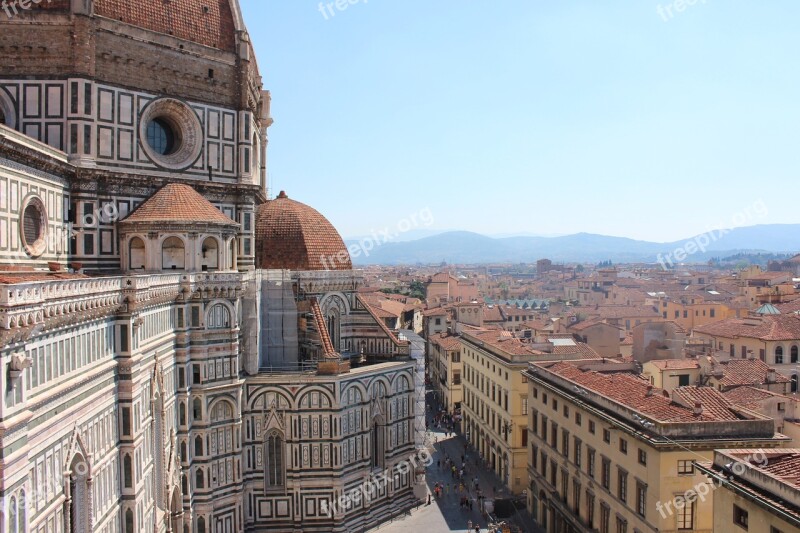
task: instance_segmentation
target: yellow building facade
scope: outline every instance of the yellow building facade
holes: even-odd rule
[[[633,374],[606,373],[594,362],[590,371],[583,363],[536,363],[523,373],[529,384],[529,468],[528,507],[535,520],[549,533],[596,531],[626,533],[650,531],[669,532],[690,531],[713,532],[713,507],[711,499],[684,501],[687,492],[705,483],[705,476],[694,467],[694,461],[711,460],[715,448],[777,447],[789,440],[784,436],[775,437],[773,420],[756,413],[722,406],[719,393],[709,388],[688,387],[668,395]]]
[[[708,476],[709,482],[708,486],[713,498],[714,512],[713,519],[714,531],[724,532],[733,531],[746,531],[750,533],[786,533],[800,531],[800,487],[796,478],[786,474],[797,471],[800,466],[800,449],[774,451],[757,449],[730,451],[719,451],[714,454],[713,462],[704,462],[697,465],[699,471]]]

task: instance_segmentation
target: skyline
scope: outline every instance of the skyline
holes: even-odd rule
[[[764,196],[770,213],[751,224],[792,223],[800,221],[760,184],[769,183],[775,191],[793,183],[796,106],[792,106],[799,60],[790,53],[800,43],[790,22],[799,8],[785,2],[755,10],[741,2],[723,3],[698,1],[679,12],[672,2],[626,6],[620,1],[608,5],[507,2],[494,6],[357,1],[341,9],[310,1],[287,2],[245,0],[241,5],[255,46],[264,85],[273,95],[268,169],[271,197],[281,190],[321,211],[343,235],[363,235],[428,207],[434,218],[431,230],[457,229],[485,234],[510,233],[565,234],[584,232],[666,242],[705,232],[707,227],[726,222],[749,203],[743,194]],[[360,200],[358,210],[348,204],[351,199]]]

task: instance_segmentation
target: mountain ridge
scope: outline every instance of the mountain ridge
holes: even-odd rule
[[[449,262],[453,263],[531,262],[545,258],[558,262],[591,262],[609,260],[619,263],[628,262],[701,263],[715,257],[746,253],[795,253],[800,251],[800,224],[763,224],[723,230],[717,229],[684,239],[663,243],[583,232],[555,237],[523,236],[495,238],[469,231],[450,231],[414,240],[377,244],[370,250],[362,247],[359,240],[346,240],[355,264],[405,264]],[[686,256],[681,262],[675,256],[682,257],[681,250]]]

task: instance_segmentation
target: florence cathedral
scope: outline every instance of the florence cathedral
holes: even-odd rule
[[[263,87],[252,45],[237,0],[6,0],[0,13],[0,382],[0,533],[124,533],[347,532],[364,530],[413,505],[421,491],[424,469],[407,461],[423,449],[424,403],[421,356],[358,295],[362,281],[338,232],[319,212],[283,193],[269,197],[266,176],[270,96]],[[379,479],[370,494],[350,498],[366,480]]]

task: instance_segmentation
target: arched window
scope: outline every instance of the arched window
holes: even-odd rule
[[[203,242],[201,250],[201,269],[204,271],[213,271],[219,269],[219,246],[217,240],[212,237],[208,237]]]
[[[186,407],[184,403],[180,401],[179,406],[179,424],[181,425],[185,425],[186,423]]]
[[[233,418],[233,409],[231,408],[231,404],[226,401],[221,401],[216,403],[212,411],[211,418],[212,422],[224,421],[229,420]]]
[[[183,462],[187,462],[187,448],[186,443],[185,441],[181,441],[180,448],[180,453],[181,461]]]
[[[131,270],[144,269],[146,260],[145,243],[140,237],[133,237],[129,244],[129,269]]]
[[[197,533],[206,533],[205,523],[205,519],[203,517],[199,517],[197,521]]]
[[[201,436],[196,436],[195,441],[195,448],[194,453],[195,457],[199,457],[203,455],[203,442]]]
[[[279,488],[284,486],[285,472],[284,449],[284,439],[282,433],[276,430],[272,430],[267,434],[266,443],[266,480],[268,489],[272,489]]]
[[[202,419],[202,406],[201,401],[198,397],[193,400],[193,420],[198,421]]]
[[[229,329],[231,326],[231,315],[229,309],[223,304],[219,303],[214,305],[209,309],[207,321],[207,329]]]
[[[791,363],[798,363],[798,347],[797,345],[793,345],[790,350]]]
[[[187,477],[184,473],[182,476],[181,484],[182,492],[185,496],[189,494],[188,487],[188,482]]]
[[[19,494],[18,515],[18,531],[23,532],[28,531],[26,524],[26,498],[25,491],[21,490]]]
[[[73,459],[70,465],[69,478],[70,488],[69,492],[71,497],[69,512],[70,529],[71,533],[90,533],[88,510],[89,508],[90,497],[88,486],[89,467],[82,456],[76,455]]]
[[[185,269],[185,249],[183,241],[177,237],[169,237],[162,243],[162,270],[181,270]]]
[[[10,533],[18,533],[17,524],[18,519],[17,510],[17,502],[16,497],[12,496],[9,503],[9,529]]]
[[[125,533],[134,533],[134,516],[132,510],[128,509],[125,514]]]
[[[124,480],[124,484],[125,488],[132,488],[133,484],[132,479],[132,461],[130,455],[125,455],[123,460]]]
[[[778,345],[775,349],[775,363],[778,364],[783,364],[783,347]]]
[[[385,453],[384,428],[380,417],[373,418],[372,445],[372,468],[383,468],[384,464]]]
[[[200,489],[204,488],[204,477],[203,472],[201,468],[196,469],[196,478],[195,482],[196,488]]]
[[[336,352],[340,350],[340,319],[338,310],[331,310],[328,312],[327,323],[327,327],[330,339]]]

